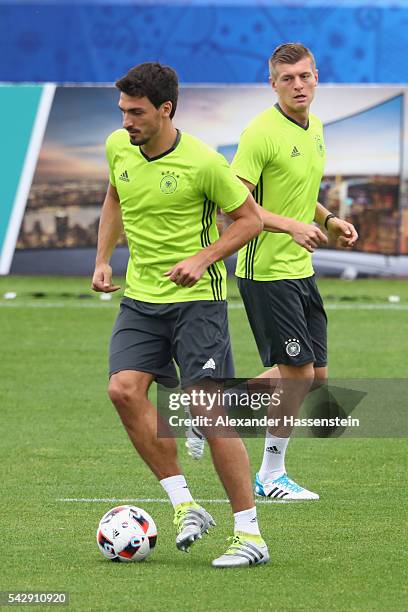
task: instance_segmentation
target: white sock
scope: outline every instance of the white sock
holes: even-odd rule
[[[267,430],[266,434],[263,459],[261,467],[259,471],[259,477],[262,483],[271,482],[285,473],[285,454],[289,442],[289,438],[280,438],[273,435]]]
[[[186,502],[192,502],[193,498],[188,488],[184,475],[177,475],[160,480],[160,483],[166,492],[174,508],[179,504]]]
[[[258,524],[256,507],[254,507],[249,509],[235,513],[234,514],[234,533],[239,531],[253,535],[260,535],[259,527]]]

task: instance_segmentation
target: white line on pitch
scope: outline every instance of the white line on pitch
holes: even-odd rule
[[[0,307],[17,308],[43,308],[47,309],[52,308],[95,308],[99,309],[106,308],[119,307],[119,302],[84,302],[80,301],[76,302],[42,302],[20,301],[21,302],[11,301],[0,301]],[[325,304],[325,310],[337,310],[352,311],[356,310],[365,311],[408,311],[408,304],[366,304],[362,303],[348,304],[336,303],[330,304]],[[243,309],[243,304],[239,303],[229,303],[229,310]]]
[[[367,311],[371,310],[388,311],[408,311],[408,304],[365,304],[361,303],[351,304],[333,303],[335,304],[325,304],[325,310],[346,310],[350,311],[357,310]]]
[[[60,498],[55,501],[64,502],[88,502],[93,503],[110,502],[114,503],[118,502],[123,503],[127,502],[150,503],[169,503],[169,498]],[[227,499],[196,499],[195,501],[202,503],[229,503]]]
[[[83,302],[79,300],[78,302],[45,302],[23,301],[10,301],[4,302],[0,302],[0,307],[21,308],[70,308],[106,308],[113,307],[119,308],[119,302],[114,303],[98,301],[92,302]]]
[[[157,503],[170,503],[168,498],[57,498],[56,501],[61,502],[86,503]],[[206,499],[198,498],[194,500],[199,503],[229,504],[230,503],[228,499]],[[270,500],[256,500],[256,503],[270,503]]]

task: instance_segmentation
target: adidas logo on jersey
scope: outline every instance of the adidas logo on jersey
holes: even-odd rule
[[[210,358],[204,365],[202,369],[211,369],[215,370],[215,362],[213,358]]]
[[[126,181],[124,182],[129,182],[130,179],[129,178],[127,170],[126,170],[119,176],[119,180]]]
[[[291,157],[296,157],[301,155],[301,154],[295,145],[292,150]]]
[[[266,451],[275,454],[281,454],[281,453],[278,448],[274,445],[275,446],[270,446],[266,448]]]

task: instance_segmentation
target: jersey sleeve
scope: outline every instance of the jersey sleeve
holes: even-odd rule
[[[237,151],[232,162],[231,167],[234,173],[238,176],[254,185],[258,184],[260,176],[263,170],[272,160],[274,155],[273,146],[262,131],[259,126],[252,126],[250,125],[242,132]]]
[[[207,199],[212,201],[225,212],[230,212],[238,208],[244,203],[248,196],[249,192],[246,186],[235,176],[225,158],[220,154],[214,153],[201,168],[199,176],[200,186]]]
[[[106,158],[108,163],[109,169],[109,180],[112,186],[116,187],[115,176],[114,177],[113,164],[113,157],[114,157],[112,149],[112,139],[110,135],[106,141],[105,148]]]

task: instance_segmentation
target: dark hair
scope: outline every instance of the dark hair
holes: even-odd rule
[[[157,108],[166,101],[172,102],[172,110],[169,118],[173,118],[177,107],[178,91],[178,78],[176,73],[170,66],[163,66],[157,62],[146,62],[138,65],[130,69],[129,72],[115,83],[116,87],[122,92],[130,96],[139,97],[147,97],[152,104]]]
[[[279,46],[275,49],[269,60],[269,64],[270,74],[272,78],[276,78],[276,64],[294,64],[306,57],[311,59],[312,66],[315,70],[316,65],[314,56],[311,51],[301,43],[287,43]]]

